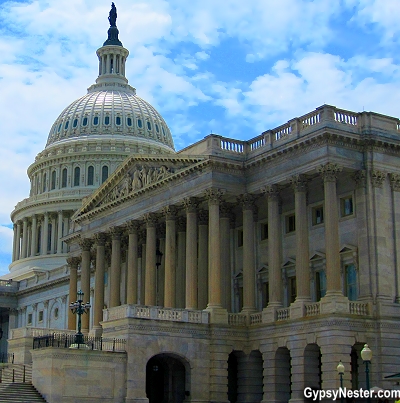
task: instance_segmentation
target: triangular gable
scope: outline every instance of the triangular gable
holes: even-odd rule
[[[291,267],[295,265],[296,263],[295,259],[289,258],[286,262],[286,263],[282,265],[282,268],[289,267]]]
[[[318,251],[314,251],[310,259],[310,261],[321,260],[321,259],[325,259],[326,257],[325,253],[320,252]]]
[[[357,252],[357,247],[353,245],[345,244],[344,244],[340,250],[340,253],[353,252]]]

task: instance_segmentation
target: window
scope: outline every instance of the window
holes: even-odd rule
[[[47,245],[47,249],[46,253],[50,251],[51,251],[51,247],[52,233],[53,227],[52,229],[52,224],[49,223],[48,226],[48,236]]]
[[[128,117],[127,120],[127,124],[129,127],[132,126],[132,118]]]
[[[64,129],[67,130],[69,126],[69,122],[68,120],[65,124],[65,125]]]
[[[93,166],[89,166],[88,168],[87,179],[87,185],[90,186],[94,184],[94,168]]]
[[[165,138],[166,136],[165,131],[163,125],[162,128],[162,132],[164,136]]]
[[[59,309],[57,306],[54,310],[54,318],[57,319],[58,319],[59,315]]]
[[[318,301],[323,297],[325,296],[326,292],[326,275],[324,270],[320,270],[322,271],[318,271],[315,273],[316,289],[316,300]]]
[[[38,316],[38,320],[39,322],[43,322],[43,311],[41,311],[43,310],[39,311]]]
[[[237,245],[238,247],[242,247],[243,245],[243,230],[238,230],[237,233],[237,242],[238,240]]]
[[[84,117],[83,122],[83,126],[87,126],[88,122],[88,118],[86,117]]]
[[[295,301],[297,292],[296,283],[296,277],[294,276],[288,278],[288,288],[289,296],[288,294],[289,304],[293,303]]]
[[[74,186],[79,186],[80,184],[80,169],[79,167],[75,167],[74,172]]]
[[[159,133],[159,126],[156,124],[155,123],[156,132]]]
[[[29,313],[28,316],[27,323],[28,325],[32,325],[32,313]]]
[[[340,199],[341,216],[344,217],[353,215],[353,200],[352,196],[347,196]]]
[[[262,306],[263,308],[267,307],[267,306],[269,302],[269,283],[267,282],[263,282],[262,285]]]
[[[67,168],[64,168],[62,172],[62,182],[61,187],[63,188],[67,187]]]
[[[108,176],[108,166],[103,166],[102,169],[102,183],[103,183],[107,180]]]
[[[96,125],[98,125],[99,121],[99,120],[98,116],[95,116],[93,120],[93,124]]]
[[[105,125],[109,125],[110,123],[110,118],[111,117],[107,116],[105,118]]]
[[[261,223],[260,230],[260,240],[262,241],[268,239],[268,223]]]
[[[285,218],[285,223],[286,233],[290,233],[295,231],[295,214],[290,214],[292,215],[287,215]]]
[[[147,122],[147,129],[150,130],[151,130],[151,123],[149,122]]]
[[[116,118],[116,125],[119,125],[117,126],[121,125],[121,119],[118,115]]]
[[[73,126],[73,128],[76,128],[78,124],[78,119],[74,119]]]
[[[47,180],[47,176],[46,173],[44,173],[43,178],[43,184],[42,188],[43,190],[41,191],[45,192],[47,190],[47,186],[46,184]]]
[[[323,211],[323,207],[321,204],[320,206],[314,207],[312,210],[312,225],[316,225],[321,224],[324,222]]]
[[[140,119],[138,119],[137,123],[139,128],[142,128],[142,120]]]
[[[357,275],[356,271],[355,266],[354,264],[345,265],[346,295],[350,301],[354,301],[357,300]]]
[[[62,125],[62,123],[60,123],[58,128],[58,132],[60,132]]]
[[[56,171],[52,171],[51,180],[51,190],[54,190],[56,186]]]

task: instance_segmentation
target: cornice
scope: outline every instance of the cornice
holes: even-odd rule
[[[19,297],[25,296],[29,294],[34,293],[40,290],[53,288],[53,287],[64,283],[69,284],[69,276],[65,276],[54,280],[46,281],[45,283],[36,285],[16,292],[16,296]]]

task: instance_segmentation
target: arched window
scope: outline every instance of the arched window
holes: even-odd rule
[[[41,191],[45,192],[47,189],[46,183],[47,181],[47,177],[46,173],[44,173],[43,178],[43,182],[42,186],[43,184],[42,188],[43,190]]]
[[[127,124],[128,126],[132,126],[132,118],[128,117],[127,120]]]
[[[76,128],[78,124],[78,119],[74,119],[73,126],[73,128]]]
[[[105,125],[109,125],[110,123],[110,118],[111,117],[107,116],[105,118]]]
[[[67,187],[67,168],[64,168],[62,172],[62,182],[61,187],[63,188]]]
[[[94,184],[94,168],[93,166],[89,166],[88,168],[87,179],[87,185],[90,186]]]
[[[99,121],[99,120],[98,116],[95,116],[93,122],[94,125],[98,125]]]
[[[79,186],[80,184],[80,169],[79,167],[75,167],[74,172],[74,186]]]
[[[51,190],[54,190],[56,186],[56,171],[52,171],[51,178]]]
[[[103,166],[102,169],[102,183],[103,183],[107,180],[108,176],[108,166]]]
[[[148,120],[147,122],[147,129],[150,130],[151,130],[151,124]]]
[[[116,118],[116,125],[119,125],[117,126],[121,125],[121,119],[118,115]]]
[[[142,128],[142,120],[140,119],[138,119],[137,124],[138,122],[138,127],[141,128]]]

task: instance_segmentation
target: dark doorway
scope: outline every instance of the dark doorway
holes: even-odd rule
[[[168,354],[160,354],[151,358],[148,362],[146,368],[146,393],[149,403],[166,403],[171,402],[182,403],[184,400],[186,395],[190,395],[190,392],[186,388],[186,372],[185,367],[181,359],[175,356]]]

